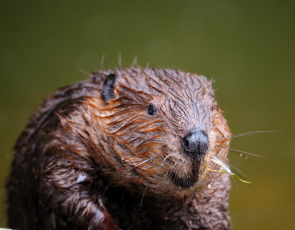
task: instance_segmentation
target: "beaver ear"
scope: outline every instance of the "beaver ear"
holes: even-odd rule
[[[115,95],[114,89],[114,85],[116,82],[117,76],[114,74],[110,74],[105,80],[103,85],[102,92],[102,99],[106,102],[111,99],[113,99]]]

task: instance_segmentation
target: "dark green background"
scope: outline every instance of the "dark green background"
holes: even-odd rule
[[[123,65],[128,66],[136,56],[139,64],[144,66],[149,62],[156,67],[173,67],[215,78],[216,96],[234,134],[263,130],[273,130],[282,132],[260,134],[233,139],[231,147],[269,157],[253,159],[265,169],[263,170],[234,153],[230,153],[231,163],[248,175],[247,179],[252,182],[253,191],[245,184],[238,181],[239,191],[233,182],[230,203],[233,229],[294,229],[295,186],[294,182],[295,146],[294,86],[295,82],[294,56],[295,46],[295,1],[252,0],[242,1],[231,0],[153,1],[62,1],[24,1],[0,0],[0,177],[2,189],[12,159],[12,147],[31,115],[43,99],[58,87],[84,79],[85,75],[82,71],[100,70],[100,59],[105,55],[104,68],[112,68],[118,66],[118,57],[121,52]],[[5,218],[4,189],[1,190],[0,219],[0,227],[5,227]]]

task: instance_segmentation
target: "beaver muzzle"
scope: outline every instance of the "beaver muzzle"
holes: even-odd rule
[[[178,186],[182,188],[189,188],[193,187],[198,180],[198,174],[199,168],[201,161],[205,155],[209,148],[209,140],[208,136],[205,132],[205,131],[199,128],[192,128],[187,134],[186,136],[182,138],[182,147],[183,151],[192,161],[192,166],[193,164],[192,170],[189,176],[187,176],[184,178],[180,177],[173,172],[170,173],[170,177],[173,182]]]

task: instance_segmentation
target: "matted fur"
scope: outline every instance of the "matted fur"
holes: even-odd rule
[[[215,99],[212,84],[205,77],[180,71],[163,69],[159,70],[138,67],[114,70],[103,70],[93,74],[87,80],[61,89],[44,102],[40,108],[32,117],[28,125],[17,142],[11,172],[7,184],[9,227],[19,229],[116,229],[120,228],[124,229],[229,229],[228,196],[230,186],[229,175],[216,172],[220,168],[210,160],[216,155],[226,163],[227,150],[230,140],[230,132]],[[209,149],[201,161],[197,164],[183,152],[181,140],[194,126],[202,130],[209,136]],[[114,98],[106,102],[102,100],[102,85],[109,74],[115,74],[117,78],[114,87]],[[195,184],[189,188],[182,188],[171,178],[172,174],[180,180],[196,180]],[[156,115],[148,115],[147,108],[150,103],[156,108]]]

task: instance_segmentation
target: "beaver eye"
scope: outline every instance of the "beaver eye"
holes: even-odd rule
[[[149,104],[148,107],[148,114],[153,115],[155,115],[156,111],[156,108],[151,104]]]

